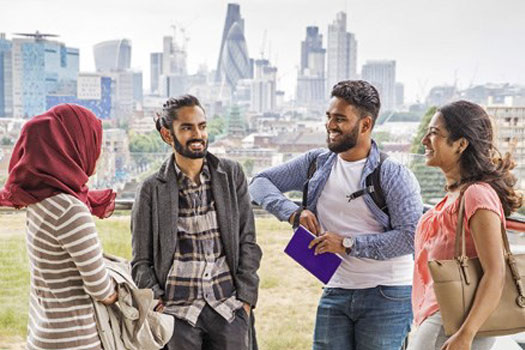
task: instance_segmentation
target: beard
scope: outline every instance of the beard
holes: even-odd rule
[[[355,127],[346,134],[341,134],[338,141],[330,142],[329,134],[327,137],[327,145],[330,151],[337,153],[341,153],[347,151],[351,149],[357,145],[358,136],[359,132],[359,123],[356,123]]]
[[[192,159],[200,159],[205,157],[207,153],[207,149],[208,145],[207,140],[201,139],[191,139],[186,142],[186,145],[181,144],[172,132],[172,137],[174,141],[174,147],[177,153],[185,157]],[[204,147],[203,151],[194,151],[190,149],[189,145],[194,142],[199,142],[203,143]]]

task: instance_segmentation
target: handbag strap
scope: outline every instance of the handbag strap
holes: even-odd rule
[[[458,213],[458,220],[456,228],[455,247],[455,259],[459,262],[467,284],[470,284],[467,269],[467,264],[468,258],[466,254],[465,229],[464,224],[465,208],[464,210],[465,202],[464,193],[466,189],[461,192],[459,212]],[[506,231],[505,224],[501,220],[501,231],[504,249],[504,255],[506,262],[510,268],[512,276],[518,292],[518,296],[516,302],[520,308],[525,308],[525,289],[522,283],[520,273],[517,267],[516,259],[511,251]]]
[[[455,249],[455,255],[454,255],[456,259],[467,258],[466,253],[465,226],[464,228],[465,205],[464,190],[461,196],[460,201],[460,205],[458,213],[458,221],[456,226]],[[501,231],[504,249],[504,254],[507,256],[513,256],[508,239],[505,226],[502,220],[501,223]]]

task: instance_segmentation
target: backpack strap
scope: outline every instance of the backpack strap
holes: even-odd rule
[[[381,168],[382,164],[387,157],[388,159],[388,155],[380,150],[380,160],[378,165],[371,174],[368,175],[365,181],[367,188],[372,188],[373,190],[370,194],[375,204],[389,217],[389,213],[385,197],[383,191],[381,187]]]
[[[381,174],[381,168],[383,161],[389,156],[385,153],[380,151],[380,157],[378,166],[366,177],[365,182],[365,188],[357,191],[347,196],[349,202],[364,195],[365,194],[369,194],[372,198],[375,204],[389,217],[388,207],[387,209],[386,200],[383,193],[380,182]]]
[[[299,223],[300,215],[303,210],[307,208],[308,190],[308,186],[309,182],[316,170],[317,166],[317,158],[314,158],[310,163],[308,168],[307,175],[307,179],[304,184],[303,187],[303,191],[302,202],[301,207],[297,210],[295,215],[294,220],[292,227],[296,229],[299,225]]]
[[[349,202],[354,199],[358,198],[365,194],[369,194],[372,198],[375,204],[389,217],[389,212],[384,194],[381,187],[381,167],[385,159],[388,158],[388,154],[380,151],[379,163],[372,173],[367,176],[365,180],[366,187],[347,196]],[[296,212],[294,219],[293,228],[299,227],[299,219],[302,211],[307,208],[308,190],[308,185],[311,178],[316,171],[317,163],[317,158],[315,158],[310,162],[307,174],[307,179],[303,186],[303,190],[302,205]]]
[[[307,208],[308,188],[308,186],[309,182],[316,170],[317,164],[317,158],[315,158],[310,162],[309,167],[307,173],[307,179],[303,186],[302,209],[306,209]]]

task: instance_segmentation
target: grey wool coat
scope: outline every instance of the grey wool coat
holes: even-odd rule
[[[157,297],[162,296],[174,255],[177,242],[177,227],[179,195],[173,155],[162,164],[159,171],[145,180],[139,188],[133,205],[131,226],[132,236],[132,276],[139,288],[151,288]],[[206,157],[210,171],[212,191],[215,201],[218,222],[226,259],[232,274],[238,299],[255,307],[257,301],[259,280],[257,273],[260,263],[262,252],[256,241],[254,220],[246,178],[240,165],[236,162],[225,159],[220,159],[209,153]]]

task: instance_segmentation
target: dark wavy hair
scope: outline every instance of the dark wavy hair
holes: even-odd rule
[[[368,115],[372,117],[373,126],[374,125],[379,113],[380,108],[381,106],[379,94],[376,88],[368,82],[363,80],[347,80],[345,81],[341,81],[334,85],[331,92],[331,97],[337,97],[342,99],[354,107],[359,111],[361,119]]]
[[[451,143],[463,137],[468,141],[468,147],[464,150],[459,159],[461,180],[457,186],[479,182],[486,182],[494,189],[500,199],[506,216],[521,207],[523,202],[523,195],[514,189],[517,179],[510,171],[516,166],[511,154],[507,152],[503,157],[494,144],[494,135],[490,117],[483,108],[476,104],[461,100],[446,105],[438,109],[443,119],[445,127],[449,134],[447,142]]]
[[[173,132],[173,123],[177,118],[177,113],[180,108],[185,107],[192,107],[196,106],[200,107],[203,111],[205,111],[198,99],[194,96],[188,94],[176,98],[170,97],[163,105],[163,109],[161,113],[157,115],[155,122],[156,128],[160,133],[161,128],[164,127]]]

